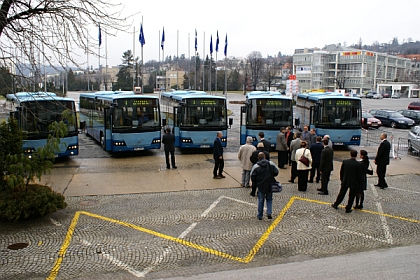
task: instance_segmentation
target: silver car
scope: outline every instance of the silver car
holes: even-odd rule
[[[420,126],[413,126],[408,134],[409,141],[408,139],[409,152],[410,151],[420,152]]]

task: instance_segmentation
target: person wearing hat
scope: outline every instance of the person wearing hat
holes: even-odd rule
[[[333,148],[333,144],[331,140],[330,141],[330,136],[328,135],[324,135],[323,139],[321,140],[327,139],[328,141],[328,146],[332,149]]]

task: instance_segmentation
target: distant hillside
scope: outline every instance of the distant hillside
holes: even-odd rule
[[[399,43],[397,38],[395,38],[389,43],[383,43],[375,42],[371,45],[367,45],[357,44],[352,45],[349,47],[360,49],[373,51],[378,52],[387,53],[392,55],[401,54],[420,54],[420,41],[411,41],[400,44]]]

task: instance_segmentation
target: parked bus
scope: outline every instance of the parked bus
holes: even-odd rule
[[[274,149],[276,145],[276,139],[281,127],[293,126],[293,113],[292,98],[281,94],[280,92],[253,91],[248,93],[247,92],[245,106],[241,107],[240,132],[240,144],[242,145],[246,143],[246,138],[250,135],[253,139],[253,145],[257,145],[259,132],[264,132],[265,138],[271,145],[272,149]]]
[[[217,96],[208,95],[204,92],[198,91],[174,91],[167,93],[162,93],[161,97],[164,119],[164,123],[173,128],[173,132],[175,136],[175,146],[182,148],[212,148],[216,137],[216,132],[220,130],[223,134],[222,139],[222,146],[226,148],[227,142],[227,107],[226,98]]]
[[[156,96],[136,95],[132,92],[116,92],[104,91],[106,92],[84,93],[80,94],[80,120],[85,123],[86,134],[92,137],[101,144],[105,151],[113,152],[138,151],[152,149],[160,149],[161,145],[161,124],[159,100]]]
[[[360,98],[354,97],[343,96],[343,94],[334,92],[328,93],[313,92],[311,93],[304,93],[298,94],[296,107],[297,115],[300,121],[300,126],[307,125],[316,129],[316,134],[320,136],[329,135],[331,140],[334,145],[360,145],[361,135],[361,131],[362,107]]]
[[[37,92],[32,95],[28,93],[17,95],[11,100],[18,110],[12,112],[13,117],[17,119],[21,129],[26,132],[27,136],[23,141],[23,147],[24,153],[30,157],[38,148],[46,146],[48,136],[51,132],[48,127],[55,121],[60,122],[62,119],[67,125],[68,134],[64,138],[60,138],[59,150],[54,152],[56,157],[62,157],[78,155],[79,150],[78,133],[76,109],[74,100],[70,98],[57,97],[48,93],[41,93]],[[72,120],[66,119],[69,114],[72,116]]]

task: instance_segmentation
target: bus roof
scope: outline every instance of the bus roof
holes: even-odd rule
[[[163,97],[170,98],[178,100],[181,100],[175,97],[180,96],[181,96],[193,94],[197,94],[206,95],[207,93],[203,91],[187,90],[178,90],[176,91],[162,92],[161,95]]]
[[[308,93],[301,93],[297,95],[298,98],[303,99],[311,100],[316,101],[324,99],[334,99],[361,100],[360,98],[356,97],[354,97],[346,96],[339,92],[310,92]]]
[[[6,98],[9,100],[13,101],[17,99],[20,99],[26,97],[45,96],[56,96],[56,94],[51,92],[18,92],[16,93],[6,94]]]
[[[141,95],[129,94],[125,94],[121,93],[123,94],[107,94],[91,95],[81,94],[80,97],[94,98],[102,100],[110,100],[108,101],[123,99],[158,99],[158,97],[154,96]]]
[[[193,94],[181,96],[178,96],[174,97],[174,99],[180,101],[190,99],[198,99],[196,98],[203,99],[221,99],[225,100],[226,99],[225,97],[209,95],[205,94],[204,95],[202,94],[196,93],[198,94]]]
[[[14,100],[15,102],[20,103],[35,101],[37,102],[46,101],[69,101],[74,102],[74,99],[66,97],[50,96],[23,96],[25,97],[18,98]]]
[[[292,98],[282,94],[280,92],[274,91],[254,91],[247,93],[246,96],[247,99],[266,98],[271,98],[286,99],[291,100]]]

